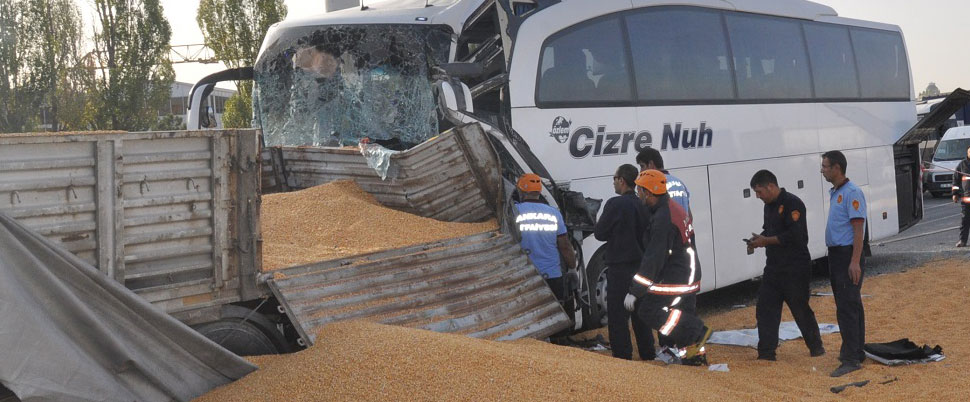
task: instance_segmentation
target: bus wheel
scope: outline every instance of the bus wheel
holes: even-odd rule
[[[280,351],[269,337],[253,323],[236,318],[224,318],[217,321],[206,323],[195,327],[196,331],[230,351],[240,356],[246,356],[280,354]]]
[[[587,329],[593,329],[602,327],[607,324],[607,314],[606,290],[608,266],[604,263],[602,252],[596,252],[591,259],[586,270],[589,289],[589,305],[587,319],[585,320]]]

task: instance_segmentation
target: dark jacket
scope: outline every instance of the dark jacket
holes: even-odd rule
[[[645,232],[644,242],[645,250],[637,273],[631,285],[630,293],[640,298],[649,293],[674,296],[681,294],[695,293],[699,291],[701,274],[690,239],[693,231],[691,219],[685,210],[665,194],[656,205],[649,209],[652,214],[649,227]]]
[[[966,158],[958,165],[954,174],[952,183],[953,195],[960,197],[960,201],[965,204],[970,204],[970,158]]]
[[[601,215],[594,226],[594,235],[597,240],[606,241],[604,260],[607,265],[639,263],[643,255],[642,243],[643,229],[647,223],[641,220],[644,214],[641,210],[645,208],[632,190],[631,191],[622,195],[611,198],[606,202]]]
[[[781,244],[766,246],[767,259],[766,270],[771,269],[787,270],[794,268],[802,269],[811,264],[811,257],[808,247],[808,236],[805,205],[796,195],[789,193],[783,187],[778,197],[772,202],[764,205],[764,221],[762,235],[767,237],[776,236]]]

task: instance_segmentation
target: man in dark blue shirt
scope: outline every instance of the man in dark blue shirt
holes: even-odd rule
[[[629,360],[632,359],[632,344],[628,325],[631,318],[631,313],[624,308],[623,303],[633,277],[639,267],[643,252],[642,242],[643,229],[646,225],[643,208],[634,190],[638,171],[634,165],[626,164],[619,167],[613,177],[613,186],[617,196],[608,200],[594,228],[594,235],[597,240],[606,242],[604,257],[604,262],[607,267],[607,285],[606,294],[609,337],[613,356]],[[643,322],[637,314],[632,316],[633,328],[641,360],[652,360],[656,357],[653,337],[650,327]]]
[[[775,361],[778,335],[783,303],[787,303],[812,357],[820,356],[825,353],[814,313],[809,305],[811,272],[811,257],[808,248],[808,236],[805,205],[798,197],[779,187],[775,175],[767,170],[760,170],[751,178],[750,185],[757,197],[764,202],[764,218],[763,231],[759,234],[752,233],[752,237],[748,242],[749,249],[765,247],[767,256],[756,307],[756,316],[759,339],[758,348],[758,359]]]

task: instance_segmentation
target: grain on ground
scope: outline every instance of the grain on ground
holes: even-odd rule
[[[623,361],[599,354],[532,340],[498,342],[364,322],[340,322],[323,327],[315,346],[293,355],[251,358],[261,369],[232,384],[216,389],[198,400],[202,401],[423,400],[564,400],[569,401],[738,400],[965,400],[970,380],[970,348],[965,340],[970,327],[964,307],[970,303],[970,267],[965,259],[955,259],[923,266],[903,273],[866,278],[862,292],[873,296],[865,299],[868,342],[884,342],[907,337],[921,344],[942,345],[948,358],[942,362],[890,368],[867,360],[864,369],[836,379],[827,376],[838,364],[839,334],[823,335],[828,355],[811,359],[801,339],[781,343],[777,362],[756,361],[754,349],[719,345],[709,346],[711,363],[728,363],[731,372],[711,372],[702,367],[665,366],[657,362]],[[715,329],[734,329],[754,326],[754,311],[751,307],[704,317]],[[820,322],[836,322],[833,299],[817,296],[810,301]],[[861,380],[872,380],[865,388],[849,388],[836,396],[828,388]]]

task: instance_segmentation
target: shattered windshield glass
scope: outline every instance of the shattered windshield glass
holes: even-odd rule
[[[431,66],[447,62],[452,30],[446,26],[412,25],[336,25],[294,29],[286,33],[260,57],[255,70],[256,91],[254,97],[258,121],[262,128],[267,145],[296,145],[337,146],[358,144],[359,139],[366,137],[383,142],[399,143],[401,147],[410,147],[438,134],[438,120],[432,88]]]

